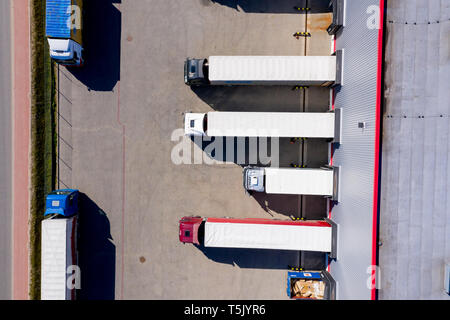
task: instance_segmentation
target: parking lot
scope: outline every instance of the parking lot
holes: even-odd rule
[[[193,157],[196,152],[205,155],[202,149],[187,138],[174,139],[174,132],[183,127],[183,112],[234,111],[317,112],[329,110],[329,89],[320,87],[294,91],[292,87],[205,87],[192,89],[183,83],[183,63],[186,57],[202,58],[214,55],[330,55],[331,40],[326,31],[332,15],[325,11],[328,1],[283,0],[237,1],[183,0],[98,0],[87,5],[85,25],[87,55],[86,64],[81,70],[59,67],[59,187],[78,188],[83,194],[81,218],[80,261],[82,276],[81,298],[128,299],[286,299],[286,267],[300,263],[308,268],[322,268],[325,261],[324,255],[283,251],[203,248],[180,243],[178,239],[178,220],[184,216],[289,219],[289,215],[319,220],[327,215],[327,202],[323,197],[246,195],[242,186],[242,166],[233,162],[217,164],[177,164],[173,162],[173,148],[182,141],[190,145]],[[289,139],[280,139],[280,166],[289,167],[291,163],[317,167],[328,163],[328,146],[325,140],[290,143]],[[292,35],[296,32],[311,32],[311,37],[297,39]],[[313,7],[309,13],[294,11],[293,6]]]

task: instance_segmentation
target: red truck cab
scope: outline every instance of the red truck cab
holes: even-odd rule
[[[200,217],[183,217],[179,222],[179,238],[180,242],[187,243],[191,243],[199,245],[199,239],[198,235],[199,233],[199,229],[203,221],[204,220]]]

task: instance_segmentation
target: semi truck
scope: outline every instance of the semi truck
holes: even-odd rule
[[[78,203],[79,191],[72,189],[63,189],[54,191],[47,195],[46,202],[46,209],[44,213],[44,219],[41,224],[41,300],[76,300],[76,288],[72,280],[74,268],[77,264],[78,256],[77,250],[78,226]]]
[[[324,300],[336,300],[336,283],[330,273],[324,270],[314,271],[289,271],[287,275],[287,294],[290,299],[301,299]]]
[[[83,53],[83,46],[82,23],[83,0],[46,0],[46,35],[49,46],[50,56],[57,64],[68,66],[82,66],[84,62]]]
[[[183,243],[191,243],[208,247],[235,248],[258,249],[290,250],[323,252],[328,253],[331,258],[336,258],[337,228],[335,223],[328,219],[322,220],[300,221],[265,219],[253,219],[213,218],[191,217],[183,217],[179,222],[179,240]]]
[[[186,113],[184,117],[184,123],[185,135],[192,136],[211,136],[256,137],[319,138],[326,138],[331,139],[335,142],[341,142],[341,109],[337,108],[334,111],[319,113],[298,112],[294,113],[286,112],[219,112],[197,113]]]
[[[257,192],[264,192],[268,194],[287,194],[310,195],[318,195],[328,197],[335,201],[339,201],[339,179],[340,167],[324,167],[315,169],[303,168],[286,168],[258,167],[246,166],[243,171],[243,184],[244,188],[248,193]]]
[[[184,65],[184,78],[185,84],[193,86],[208,85],[291,85],[314,86],[329,86],[335,84],[340,85],[342,56],[339,50],[335,55],[327,56],[211,56],[207,58],[186,58]]]

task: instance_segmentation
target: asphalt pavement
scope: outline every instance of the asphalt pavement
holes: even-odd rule
[[[326,34],[330,14],[313,13],[308,17],[291,9],[294,5],[305,6],[306,1],[284,0],[285,13],[274,1],[265,0],[251,6],[233,7],[234,2],[201,0],[179,1],[98,0],[86,6],[85,26],[87,55],[85,68],[77,69],[59,68],[59,186],[78,188],[84,193],[81,213],[84,217],[80,238],[81,297],[87,299],[286,299],[285,285],[287,266],[299,264],[299,252],[202,248],[180,243],[178,239],[178,220],[185,215],[199,215],[205,217],[270,218],[288,219],[289,215],[300,216],[303,207],[298,196],[276,197],[263,194],[248,198],[242,187],[242,167],[236,163],[218,164],[176,164],[171,157],[172,151],[180,140],[184,141],[195,154],[205,157],[203,150],[189,140],[170,138],[182,127],[183,112],[234,111],[265,111],[290,112],[310,110],[309,99],[317,95],[326,98],[316,109],[327,108],[329,92],[321,88],[312,88],[306,93],[287,87],[228,87],[191,89],[183,83],[183,63],[186,57],[207,57],[211,55],[329,55],[331,41]],[[300,144],[293,144],[280,139],[280,167],[299,161]],[[307,39],[294,39],[293,32],[311,30],[319,41],[306,45]],[[325,209],[313,201],[315,209],[307,210],[308,216],[326,214]],[[307,159],[308,164],[315,165],[313,159]]]
[[[12,169],[12,129],[11,122],[12,118],[11,109],[11,54],[10,1],[0,1],[0,34],[0,134],[0,232],[0,268],[2,271],[0,274],[0,300],[4,300],[11,299],[11,285],[12,231],[12,191],[12,179],[11,175]]]

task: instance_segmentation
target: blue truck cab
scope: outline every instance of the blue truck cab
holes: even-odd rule
[[[48,194],[46,200],[46,209],[43,217],[53,216],[55,215],[65,217],[70,217],[76,215],[78,212],[78,203],[79,191],[75,189],[63,189],[59,190],[56,190]]]

